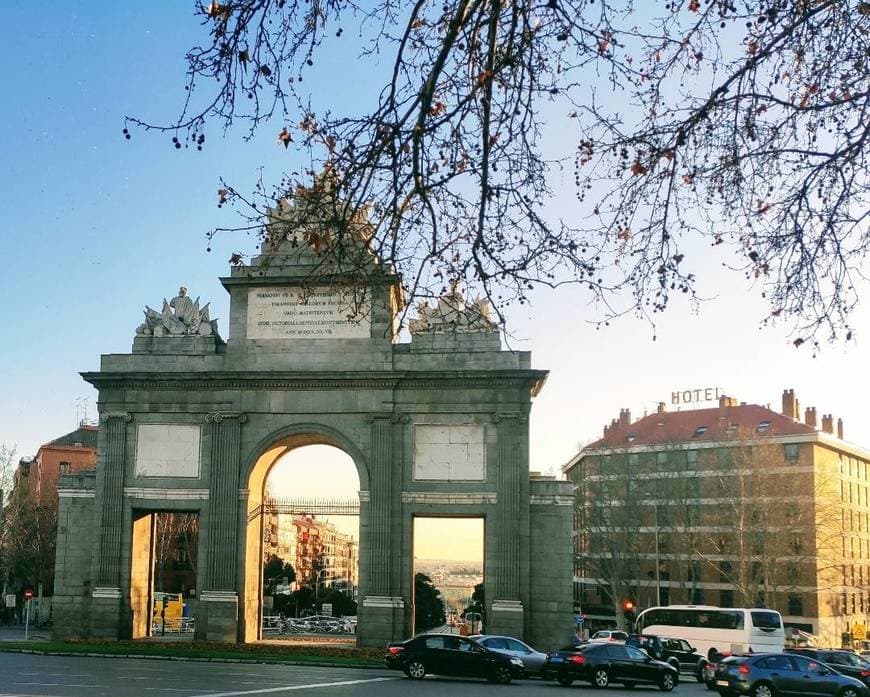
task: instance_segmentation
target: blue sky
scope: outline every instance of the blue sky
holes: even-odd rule
[[[204,152],[175,151],[168,136],[136,132],[129,143],[121,135],[124,114],[170,121],[184,95],[184,52],[201,34],[190,3],[37,3],[13,0],[4,4],[7,65],[0,78],[4,104],[0,112],[0,237],[5,261],[0,283],[4,299],[0,385],[0,444],[17,447],[18,455],[34,454],[39,444],[75,428],[78,396],[90,399],[89,417],[95,416],[96,395],[77,373],[98,368],[100,353],[128,352],[144,305],[158,306],[182,284],[207,301],[226,332],[227,296],[217,279],[228,272],[227,258],[233,250],[253,251],[253,240],[221,238],[207,254],[205,232],[232,221],[233,212],[216,207],[219,176],[227,176],[244,191],[252,185],[262,165],[267,175],[298,166],[294,153],[275,144],[276,127],[247,144],[241,127],[222,137],[218,128],[209,129]],[[819,357],[792,348],[784,327],[757,328],[766,306],[739,274],[726,274],[707,250],[700,269],[702,294],[711,298],[697,315],[678,303],[659,321],[654,342],[650,326],[629,317],[598,331],[589,322],[598,316],[580,289],[535,292],[532,307],[510,309],[511,347],[533,351],[533,364],[552,373],[533,410],[531,456],[534,469],[557,468],[626,406],[638,417],[676,389],[714,386],[745,401],[778,406],[783,387],[794,387],[802,404],[844,419],[847,439],[870,447],[870,412],[864,404],[870,387],[862,343],[869,316],[862,308],[854,319],[856,342],[824,347]],[[337,110],[358,107],[372,82],[369,66],[333,54],[307,82]],[[551,143],[573,148],[574,134],[554,129]],[[553,203],[554,212],[571,217],[571,193]]]

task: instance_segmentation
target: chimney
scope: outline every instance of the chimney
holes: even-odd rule
[[[844,436],[843,433],[843,422],[842,418],[838,418],[837,423],[837,434],[838,438],[842,440]]]
[[[807,407],[805,413],[805,424],[813,429],[817,429],[817,416],[815,407]]]
[[[788,389],[783,391],[782,398],[782,414],[789,418],[796,419],[798,413],[796,407],[796,403],[794,389]]]
[[[665,402],[659,402],[657,406],[657,410],[656,413],[658,414],[662,414],[666,413],[666,407]]]
[[[630,425],[631,421],[630,409],[621,409],[618,423],[620,428],[626,428]]]
[[[737,407],[737,399],[733,397],[722,395],[719,399],[719,408],[733,407]]]
[[[827,414],[822,416],[822,431],[829,434],[833,434],[833,418],[831,414]]]

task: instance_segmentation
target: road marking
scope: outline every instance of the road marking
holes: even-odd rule
[[[354,685],[397,680],[400,677],[381,677],[376,678],[320,683],[314,683],[299,685],[293,685],[270,688],[264,688],[253,690],[227,692],[217,693],[211,692],[190,696],[193,697],[232,697],[244,695],[250,695],[319,688]]]

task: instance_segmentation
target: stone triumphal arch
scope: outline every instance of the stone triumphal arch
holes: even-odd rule
[[[251,641],[259,638],[262,613],[262,532],[253,511],[262,503],[264,479],[275,460],[292,448],[317,443],[339,447],[354,460],[360,480],[359,644],[375,646],[412,632],[412,532],[414,516],[479,516],[485,519],[486,631],[522,636],[543,647],[561,644],[572,626],[571,489],[567,483],[529,475],[528,413],[547,373],[531,368],[529,353],[505,351],[482,303],[467,303],[456,289],[412,321],[410,342],[398,342],[393,328],[400,301],[395,279],[383,273],[360,285],[360,277],[326,276],[311,286],[312,250],[287,241],[220,279],[230,295],[229,338],[224,342],[207,310],[182,291],[160,311],[147,309],[129,354],[102,355],[100,370],[82,375],[99,390],[100,425],[96,474],[69,475],[61,481],[54,619],[56,635],[131,638],[148,635],[155,513],[166,511],[197,513],[199,521],[196,602],[196,636],[208,640]]]

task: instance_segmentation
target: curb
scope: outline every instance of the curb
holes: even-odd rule
[[[4,648],[0,644],[0,653],[16,653],[38,655],[76,657],[137,659],[178,661],[182,662],[227,663],[278,665],[342,668],[369,670],[386,670],[386,666],[349,664],[326,661],[314,661],[282,660],[265,658],[261,659],[235,658],[218,658],[160,655],[128,654],[119,654],[84,652],[45,651],[34,649]]]

